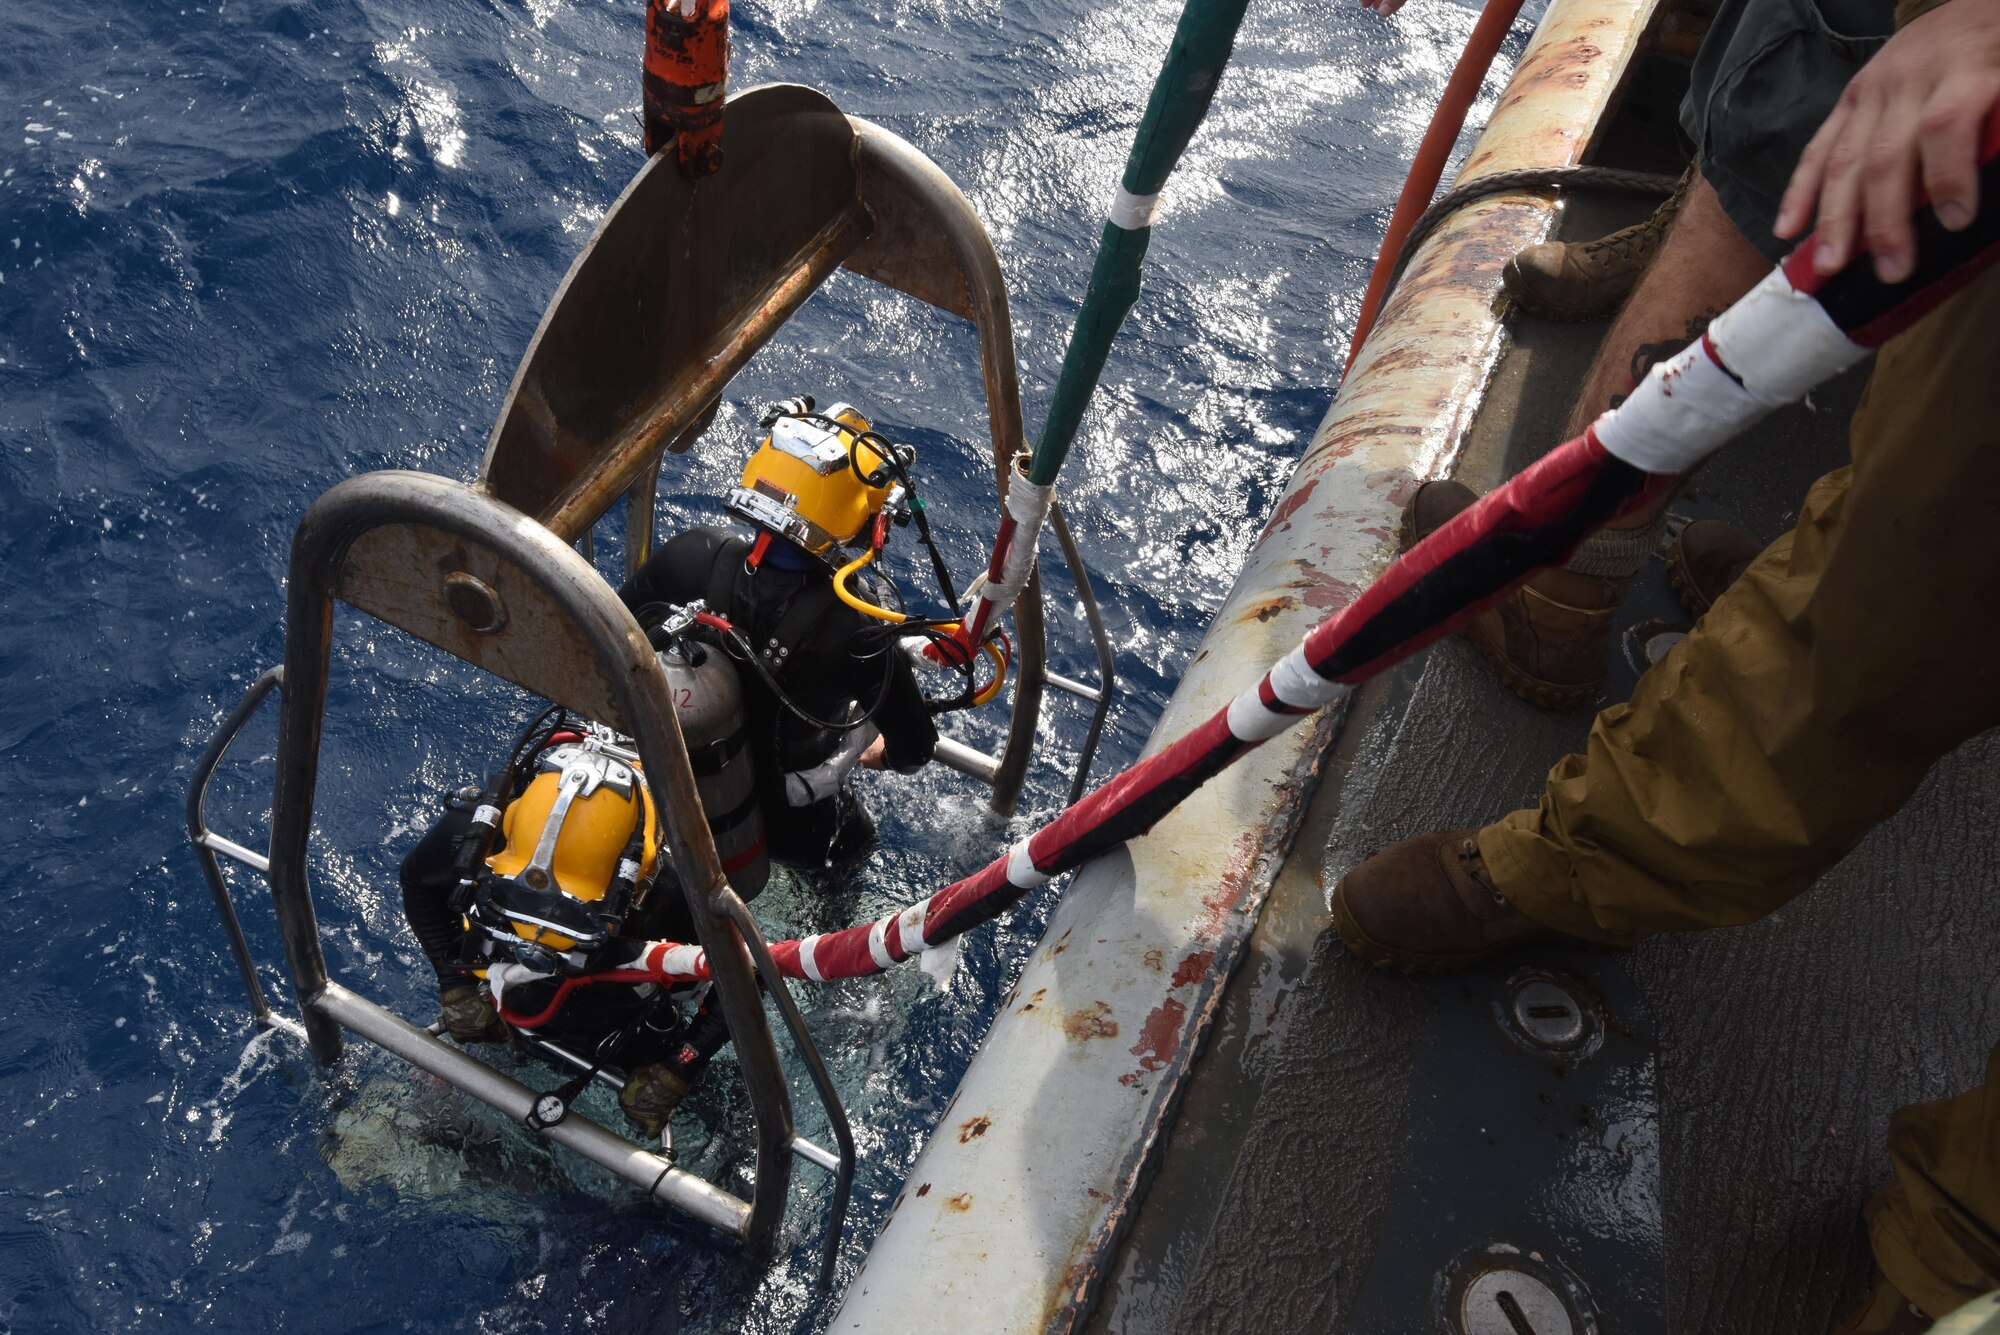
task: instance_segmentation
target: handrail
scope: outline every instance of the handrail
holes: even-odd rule
[[[188,833],[212,893],[256,1021],[269,1028],[277,1025],[256,973],[255,963],[216,855],[217,851],[268,873],[268,859],[211,832],[205,823],[206,790],[220,761],[269,693],[282,684],[283,669],[275,666],[260,673],[225,720],[196,764],[186,807]]]
[[[327,973],[305,868],[330,662],[333,602],[338,598],[471,663],[632,734],[660,814],[664,847],[714,972],[715,989],[756,1118],[758,1160],[748,1205],[687,1174],[662,1173],[653,1194],[713,1224],[721,1217],[711,1195],[745,1212],[727,1227],[755,1253],[769,1250],[784,1212],[794,1154],[790,1096],[738,927],[692,888],[722,883],[722,874],[664,676],[639,626],[594,569],[550,530],[475,488],[424,473],[377,473],[350,479],[327,492],[309,509],[294,539],[287,592],[286,651],[270,856],[272,894],[311,1049],[323,1063],[340,1056],[342,1025],[502,1109],[526,1113],[525,1090],[334,983]],[[628,1142],[568,1117],[545,1133],[634,1180],[648,1164]]]

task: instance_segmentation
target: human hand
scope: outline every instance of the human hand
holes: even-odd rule
[[[1387,17],[1393,14],[1402,7],[1404,0],[1360,0],[1362,7],[1371,11],[1381,17]]]
[[[1903,26],[1858,73],[1804,152],[1784,196],[1774,230],[1782,238],[1797,237],[1816,216],[1814,267],[1821,275],[1840,271],[1856,253],[1857,233],[1873,256],[1876,275],[1885,283],[1901,282],[1913,271],[1916,247],[1911,218],[1919,183],[1932,202],[1941,225],[1961,231],[1977,214],[1981,135],[1988,114],[2000,100],[2000,0],[1949,0]]]
[[[885,766],[886,741],[878,735],[861,753],[858,763],[863,767],[875,770],[882,770]]]

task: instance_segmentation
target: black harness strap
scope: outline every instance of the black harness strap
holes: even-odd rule
[[[758,646],[758,651],[775,670],[782,670],[790,656],[799,645],[806,643],[819,621],[838,605],[838,598],[830,584],[822,585],[817,584],[804,587],[794,594],[783,607],[766,643]]]
[[[751,545],[749,540],[737,535],[731,535],[716,547],[706,581],[705,601],[709,609],[718,615],[728,617],[735,605],[735,593],[738,575]]]
[[[799,645],[806,643],[820,620],[839,604],[830,583],[807,583],[780,605],[777,618],[769,633],[759,636],[749,625],[737,625],[769,670],[781,673]],[[751,547],[750,539],[734,534],[716,546],[705,584],[705,601],[711,610],[735,622],[744,607],[753,605],[753,600],[737,596],[744,574],[744,562]]]

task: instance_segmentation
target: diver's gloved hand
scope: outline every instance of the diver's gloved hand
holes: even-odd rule
[[[633,1068],[619,1095],[619,1104],[628,1119],[649,1139],[656,1139],[661,1135],[670,1116],[690,1088],[690,1083],[662,1062]]]
[[[441,987],[439,996],[442,1022],[447,1033],[460,1044],[507,1040],[508,1034],[484,989],[476,983],[466,982]]]

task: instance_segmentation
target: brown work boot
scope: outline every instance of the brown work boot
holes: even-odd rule
[[[1685,174],[1674,194],[1645,221],[1590,242],[1547,242],[1525,247],[1503,269],[1503,283],[1523,312],[1556,320],[1590,320],[1610,315],[1625,300],[1658,250],[1690,180]]]
[[[1407,973],[1439,973],[1469,967],[1522,943],[1571,940],[1527,917],[1509,903],[1487,875],[1473,828],[1421,835],[1384,848],[1346,874],[1335,887],[1332,903],[1335,926],[1348,949],[1370,964]]]
[[[1835,1335],[1922,1335],[1932,1329],[1933,1323],[1924,1313],[1906,1298],[1885,1278],[1878,1275],[1867,1298],[1836,1330]]]
[[[1762,547],[1748,534],[1721,521],[1699,520],[1688,523],[1672,542],[1667,559],[1670,580],[1684,607],[1698,620],[1716,600],[1761,553]]]
[[[1580,575],[1567,569],[1543,571],[1468,623],[1460,632],[1484,657],[1509,689],[1529,703],[1551,710],[1573,710],[1592,703],[1603,688],[1607,652],[1628,581]],[[1454,480],[1428,482],[1419,488],[1405,509],[1402,526],[1403,549],[1409,549],[1478,499],[1474,492]]]

